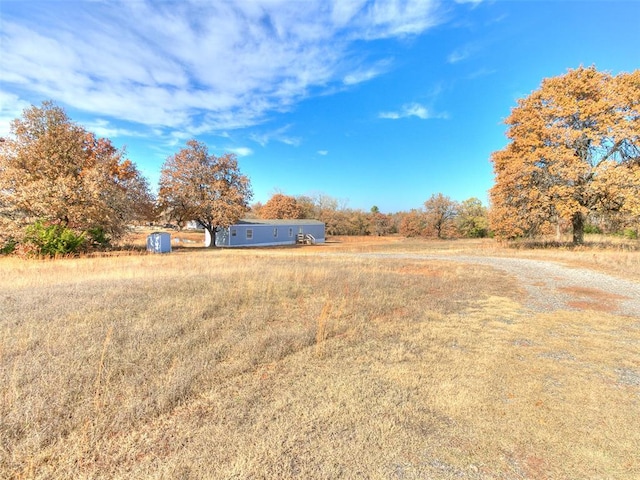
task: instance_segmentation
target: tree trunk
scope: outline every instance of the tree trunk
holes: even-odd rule
[[[211,240],[208,246],[206,247],[211,248],[215,248],[216,246],[216,227],[205,227],[210,236]]]
[[[584,242],[584,216],[578,212],[573,215],[572,221],[573,231],[573,245],[582,245]]]

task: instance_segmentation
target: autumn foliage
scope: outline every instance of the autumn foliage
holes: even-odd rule
[[[426,228],[426,219],[423,211],[416,209],[412,209],[411,211],[403,213],[400,220],[399,231],[400,234],[407,237],[415,237],[426,236],[427,233]]]
[[[589,214],[609,215],[620,213],[636,218],[640,217],[639,199],[640,195],[640,70],[615,76],[590,68],[581,67],[558,77],[545,79],[540,88],[519,102],[505,122],[508,126],[507,136],[510,141],[506,148],[493,154],[492,159],[495,175],[495,184],[490,193],[492,202],[491,225],[497,236],[505,238],[534,235],[550,231],[562,221],[572,225],[574,244],[583,243],[585,225]]]
[[[283,193],[276,193],[269,199],[265,205],[260,208],[259,213],[260,217],[264,219],[299,219],[304,218],[304,211],[301,205],[299,205],[295,197],[282,194]]]
[[[108,139],[98,138],[70,120],[63,109],[50,102],[44,102],[41,107],[32,106],[24,111],[23,117],[12,121],[11,134],[0,146],[0,236],[0,240],[20,239],[28,226],[40,221],[44,225],[59,225],[64,229],[77,232],[99,232],[102,237],[118,238],[124,234],[128,223],[146,216],[153,203],[147,182],[134,165],[124,157],[124,152],[115,148]]]
[[[160,207],[167,216],[181,224],[194,219],[207,230],[213,240],[211,246],[215,246],[215,233],[219,228],[228,226],[238,221],[247,210],[252,194],[249,178],[240,172],[235,154],[226,154],[219,157],[209,153],[206,145],[195,140],[188,140],[187,146],[166,159],[161,172],[159,198]]]
[[[431,197],[425,202],[426,223],[426,227],[430,233],[434,234],[438,238],[444,238],[448,236],[453,236],[455,231],[455,221],[458,206],[456,202],[441,193],[431,195]]]
[[[443,238],[480,238],[489,236],[488,221],[488,213],[486,208],[479,199],[474,197],[458,202],[441,193],[437,193],[430,196],[423,204],[424,209],[413,209],[408,212],[401,212],[396,215],[399,227],[398,228],[400,234],[408,237]]]

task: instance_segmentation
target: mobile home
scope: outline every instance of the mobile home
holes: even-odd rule
[[[216,246],[226,247],[269,246],[292,245],[301,243],[316,244],[325,242],[325,223],[315,220],[278,220],[244,219],[226,228],[219,229],[216,233]],[[211,242],[210,234],[205,229],[205,245],[209,246]]]

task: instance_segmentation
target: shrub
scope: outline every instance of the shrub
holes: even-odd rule
[[[485,238],[489,236],[488,228],[485,226],[486,222],[482,223],[478,222],[478,223],[469,224],[464,234],[467,238]]]
[[[634,240],[638,239],[638,232],[636,229],[630,228],[625,228],[625,229],[614,232],[613,235],[616,236],[632,240]]]
[[[16,248],[17,243],[13,238],[5,240],[1,245],[0,243],[0,255],[8,255],[14,252]]]
[[[59,255],[66,255],[78,253],[84,244],[86,240],[84,233],[78,234],[72,230],[59,224],[46,224],[40,220],[25,229],[24,243],[25,249],[28,255],[48,257],[53,257]]]
[[[106,249],[111,247],[111,239],[107,234],[104,228],[100,227],[95,227],[87,230],[86,232],[87,240],[91,247],[102,250]]]
[[[601,234],[603,233],[601,229],[601,228],[596,225],[590,224],[586,224],[584,227],[584,233],[587,234]]]

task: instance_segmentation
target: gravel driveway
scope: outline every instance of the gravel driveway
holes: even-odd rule
[[[640,284],[586,269],[569,267],[553,262],[537,260],[495,257],[458,256],[411,254],[359,253],[354,255],[363,257],[392,258],[447,261],[485,265],[504,271],[514,276],[528,293],[525,305],[535,311],[574,310],[591,309],[605,311],[620,315],[640,318]]]

